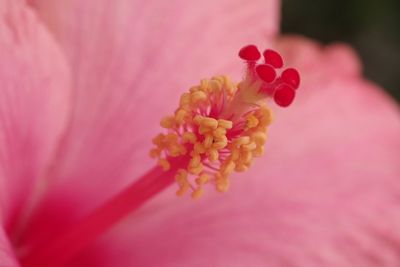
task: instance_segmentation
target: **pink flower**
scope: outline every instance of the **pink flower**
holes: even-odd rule
[[[31,8],[22,1],[2,0],[0,4],[0,100],[0,216],[3,226],[0,230],[0,266],[12,267],[21,266],[18,261],[43,246],[52,247],[52,242],[105,201],[125,188],[153,166],[155,162],[147,156],[151,137],[160,131],[158,122],[161,117],[172,112],[181,93],[202,78],[225,72],[239,80],[241,68],[236,57],[237,49],[248,43],[256,43],[266,47],[271,46],[282,52],[289,65],[298,67],[303,76],[301,92],[290,110],[277,110],[264,157],[258,160],[248,172],[234,177],[230,191],[223,196],[210,192],[197,202],[177,199],[173,185],[76,255],[66,266],[380,266],[398,266],[400,262],[399,247],[400,243],[398,206],[400,183],[400,118],[398,106],[375,85],[362,79],[358,60],[349,47],[341,45],[323,47],[300,37],[277,38],[279,6],[276,1],[217,0],[209,4],[202,1],[58,1],[44,0],[30,1]]]

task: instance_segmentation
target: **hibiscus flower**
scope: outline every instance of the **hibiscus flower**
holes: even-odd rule
[[[41,260],[41,266],[205,266],[398,266],[400,262],[400,234],[396,230],[400,224],[396,210],[399,205],[400,147],[400,118],[398,106],[377,86],[362,79],[360,63],[351,49],[344,45],[322,46],[300,37],[278,38],[279,3],[275,1],[218,0],[208,4],[203,1],[82,1],[46,0],[20,1],[2,0],[0,4],[0,82],[0,202],[0,267],[33,266],[27,259],[45,247],[51,247],[57,239],[109,199],[129,186],[156,164],[148,155],[152,137],[160,133],[159,120],[174,110],[181,94],[201,79],[220,74],[227,74],[239,81],[244,72],[236,55],[241,46],[251,43],[281,51],[287,65],[297,67],[302,75],[301,92],[289,110],[275,110],[275,121],[271,126],[265,155],[244,174],[233,175],[230,191],[222,195],[210,190],[198,201],[175,197],[176,187],[171,186],[69,258],[60,263],[57,253]]]

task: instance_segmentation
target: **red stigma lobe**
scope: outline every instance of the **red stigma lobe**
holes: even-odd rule
[[[239,52],[239,57],[244,60],[249,61],[256,61],[260,59],[261,57],[261,55],[258,49],[255,45],[250,45],[243,47]]]
[[[288,107],[293,101],[295,97],[295,90],[289,86],[285,84],[280,84],[282,85],[278,86],[274,95],[274,100],[279,106],[284,107]]]
[[[263,54],[265,62],[266,63],[271,65],[275,68],[281,68],[283,65],[283,60],[279,53],[273,50],[268,49],[266,50],[265,50]]]
[[[291,86],[295,89],[297,89],[299,86],[300,82],[300,78],[299,74],[297,70],[293,68],[289,68],[282,72],[281,77],[282,81],[287,84]]]
[[[256,67],[256,72],[257,74],[260,78],[262,80],[265,82],[269,83],[275,80],[276,74],[275,70],[271,65],[265,64],[261,64]]]

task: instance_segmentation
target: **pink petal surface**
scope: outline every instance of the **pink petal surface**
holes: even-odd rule
[[[257,161],[249,172],[233,177],[230,191],[223,196],[210,192],[198,202],[175,198],[173,187],[102,238],[68,266],[75,267],[86,266],[96,258],[96,266],[192,266],[273,266],[330,267],[363,266],[367,267],[390,266],[400,266],[400,216],[397,211],[400,205],[400,139],[400,115],[398,106],[384,94],[380,88],[359,78],[360,64],[348,46],[336,45],[323,48],[311,41],[299,38],[286,38],[276,46],[290,63],[296,64],[302,74],[303,81],[297,101],[290,109],[276,112],[276,120],[271,129],[265,156]],[[326,60],[334,58],[342,60]]]
[[[33,12],[21,1],[0,1],[0,146],[0,267],[14,267],[19,266],[16,261],[5,228],[17,236],[20,224],[16,222],[16,218],[21,219],[22,206],[28,207],[34,196],[33,189],[42,190],[46,176],[46,171],[66,122],[69,96],[69,81],[68,70],[63,57],[54,41],[40,23]],[[23,219],[18,222],[23,224]]]
[[[32,197],[31,193],[34,188],[40,190],[43,181],[46,177],[46,172],[59,140],[66,123],[69,97],[69,73],[65,60],[51,36],[47,32],[32,11],[21,1],[1,1],[0,8],[0,107],[0,218],[6,227],[14,227],[13,221],[26,203],[28,198]]]
[[[116,192],[152,166],[155,162],[148,157],[152,136],[159,131],[159,119],[168,112],[172,112],[178,100],[178,95],[200,79],[224,72],[240,75],[240,60],[236,55],[239,48],[249,42],[266,44],[278,30],[278,1],[217,0],[210,5],[200,1],[54,1],[43,0],[31,2],[64,49],[73,70],[74,99],[73,116],[62,148],[56,158],[58,163],[51,174],[54,181],[52,191],[47,197],[29,229],[32,236],[25,238],[43,241],[55,226],[55,231],[62,231],[63,227],[84,214]]]
[[[13,250],[10,244],[5,232],[3,228],[0,228],[0,266],[3,267],[18,267],[20,266],[17,262],[16,258],[15,258]]]

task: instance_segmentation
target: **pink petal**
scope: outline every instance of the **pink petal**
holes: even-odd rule
[[[0,219],[8,229],[18,227],[14,220],[19,216],[23,205],[33,202],[33,189],[40,190],[56,146],[66,122],[69,96],[69,80],[68,71],[65,60],[54,41],[43,27],[29,7],[20,1],[1,1],[0,10],[0,117]]]
[[[278,25],[278,2],[273,0],[266,1],[224,0],[213,1],[211,7],[200,1],[177,0],[171,1],[63,1],[41,0],[32,3],[66,51],[73,70],[74,94],[74,113],[64,144],[57,158],[58,163],[51,174],[56,180],[53,191],[46,199],[33,224],[31,233],[50,233],[50,224],[62,231],[62,226],[85,213],[130,182],[155,163],[148,156],[152,136],[158,132],[160,118],[173,110],[178,100],[178,95],[202,78],[221,73],[232,73],[239,74],[242,62],[237,56],[238,48],[250,42],[264,45],[276,33]],[[35,237],[42,242],[45,236]]]
[[[20,265],[18,264],[16,259],[13,253],[14,253],[10,245],[7,237],[3,228],[1,226],[0,229],[0,266],[3,267],[19,267]]]
[[[301,78],[310,79],[314,82],[318,79],[322,79],[328,81],[334,78],[340,77],[342,78],[359,77],[362,69],[361,63],[357,56],[351,48],[343,44],[332,44],[326,47],[322,47],[320,44],[313,42],[309,39],[300,36],[296,36],[287,36],[278,40],[276,45],[284,55],[286,53],[285,63],[290,66],[295,66],[296,68],[300,68],[301,72],[307,72],[313,74]],[[320,67],[324,65],[324,69]]]
[[[400,206],[400,116],[399,107],[383,93],[382,89],[363,80],[358,75],[356,57],[344,46],[329,47],[324,49],[307,40],[293,40],[279,44],[298,52],[294,55],[283,54],[288,62],[297,62],[304,81],[300,89],[298,100],[291,108],[275,114],[276,120],[271,129],[265,156],[257,161],[249,173],[233,177],[231,190],[223,196],[210,193],[198,202],[175,198],[173,188],[105,236],[68,266],[76,267],[87,266],[96,258],[99,267],[118,266],[230,266],[294,266],[309,267],[332,266],[395,267],[400,265],[399,247],[400,243],[400,216],[397,211]],[[323,60],[346,50],[348,54],[341,62],[331,63]],[[340,68],[337,64],[347,64],[346,70],[335,75]],[[304,61],[299,59],[307,50],[308,55]]]

